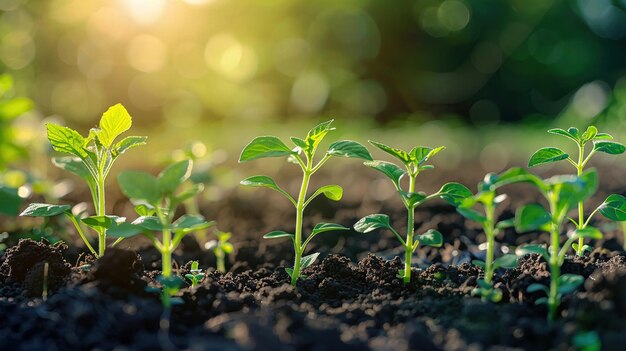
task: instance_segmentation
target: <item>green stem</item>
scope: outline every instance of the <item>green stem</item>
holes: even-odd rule
[[[560,226],[562,219],[553,219],[551,229],[551,244],[550,251],[551,249],[550,260],[550,280],[551,278],[548,300],[548,309],[549,307],[548,318],[549,322],[555,321],[559,303],[558,294],[560,271],[559,247],[560,245]],[[556,199],[553,193],[550,198],[550,203],[551,213],[555,213],[556,207]]]
[[[96,210],[96,216],[104,216],[106,212],[105,207],[105,199],[104,176],[100,172],[97,182],[97,186],[98,202]],[[104,255],[106,248],[106,229],[103,228],[98,230],[98,246],[99,248],[98,253],[98,257],[102,257]]]
[[[225,273],[226,271],[225,266],[225,262],[224,253],[220,251],[216,253],[217,265],[217,270],[222,273]]]
[[[307,167],[303,168],[303,177],[298,199],[296,206],[296,224],[294,242],[294,246],[295,252],[293,272],[291,278],[291,284],[295,286],[300,275],[301,260],[304,249],[302,246],[302,230],[304,206],[309,182],[312,173],[308,164]]]
[[[90,251],[94,256],[98,256],[98,255],[95,250],[89,242],[80,225],[73,214],[71,213],[67,213],[67,215],[71,221],[74,225],[78,233]]]
[[[577,176],[581,177],[583,170],[585,161],[583,160],[584,152],[584,146],[579,144],[579,158],[577,167]],[[578,229],[582,229],[585,227],[584,212],[584,204],[582,200],[578,204],[578,212],[579,218]],[[579,256],[583,256],[584,252],[583,250],[584,242],[584,238],[580,237],[578,241],[578,247],[576,253]]]
[[[403,279],[403,284],[409,284],[411,277],[411,273],[413,249],[414,241],[413,243],[414,231],[414,214],[415,206],[407,206],[407,235],[405,243],[405,265]],[[415,190],[415,183],[417,174],[413,175],[410,175],[409,190],[408,188],[409,193],[413,193]]]
[[[484,229],[487,240],[487,249],[485,263],[485,282],[490,284],[494,273],[493,267],[495,239],[494,216],[494,205],[490,206],[486,205],[485,208],[485,212],[487,220],[484,225]]]
[[[155,207],[157,215],[161,223],[165,229],[162,230],[161,254],[162,258],[162,275],[167,278],[171,277],[172,271],[172,235],[170,227],[171,221],[172,220],[168,217],[172,214],[165,215],[162,211],[157,204]]]

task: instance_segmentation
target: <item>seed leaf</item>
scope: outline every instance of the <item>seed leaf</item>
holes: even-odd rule
[[[515,225],[516,231],[521,233],[540,229],[545,230],[545,225],[551,222],[551,216],[544,207],[538,204],[528,204],[517,209],[515,216]]]
[[[566,159],[570,156],[558,148],[552,147],[546,147],[540,149],[533,154],[529,160],[528,167],[532,167],[543,164],[555,162]]]
[[[121,134],[126,131],[132,126],[132,118],[122,104],[117,104],[110,107],[103,115],[99,124],[100,129],[96,133],[99,142],[108,149],[111,147],[115,139]]]
[[[433,229],[429,229],[426,233],[419,235],[417,235],[417,240],[419,240],[419,244],[434,247],[441,247],[443,243],[443,238],[442,234],[438,231]],[[414,249],[418,246],[416,245]]]
[[[365,146],[357,142],[348,140],[333,142],[329,147],[327,153],[333,156],[351,158],[358,158],[368,160],[370,161],[373,160],[371,155]]]
[[[401,161],[406,165],[410,164],[411,160],[411,158],[409,154],[403,150],[390,147],[384,144],[373,141],[370,140],[369,142],[383,151],[397,158]]]
[[[608,196],[604,202],[599,206],[599,212],[605,217],[614,221],[626,221],[626,197],[618,194],[613,194]]]
[[[356,223],[354,225],[354,229],[358,232],[363,233],[367,233],[380,228],[384,228],[392,230],[394,229],[390,225],[388,216],[383,214],[373,214],[362,218]]]
[[[517,265],[517,256],[512,254],[506,254],[494,260],[493,263],[494,269],[502,268],[509,269],[515,268]]]
[[[574,291],[584,282],[584,278],[580,275],[574,274],[562,274],[558,279],[559,284],[558,291],[559,294],[566,294],[570,293]]]
[[[258,175],[256,176],[249,177],[239,182],[241,185],[255,187],[266,187],[276,191],[288,198],[291,202],[295,204],[295,200],[285,191],[277,185],[273,179],[267,176]]]
[[[301,269],[304,269],[308,267],[315,262],[319,255],[319,253],[314,253],[309,255],[308,255],[301,258]]]
[[[86,158],[88,156],[83,147],[85,140],[78,132],[70,128],[50,123],[46,125],[48,138],[54,150],[61,152],[72,154],[82,159]]]
[[[274,136],[261,136],[255,138],[243,149],[238,162],[244,162],[267,157],[275,157],[288,156],[296,153],[288,147],[278,138]]]
[[[157,178],[145,172],[133,171],[122,171],[118,176],[118,181],[122,191],[126,196],[132,199],[144,200],[153,205],[157,204],[161,198],[162,194],[159,188],[159,184]]]
[[[313,236],[324,232],[331,231],[348,230],[350,229],[346,227],[338,224],[330,223],[320,223],[315,226],[310,235]]]
[[[273,239],[278,238],[289,237],[293,239],[295,235],[284,231],[273,231],[269,233],[268,233],[263,236],[264,239]]]
[[[192,164],[192,160],[182,160],[171,165],[164,169],[157,177],[158,187],[161,193],[171,193],[175,191],[184,181],[188,179],[191,174]]]
[[[364,163],[365,165],[374,169],[375,169],[384,174],[391,179],[395,186],[399,191],[400,187],[400,180],[406,171],[395,165],[395,164],[383,161],[369,161]]]
[[[70,213],[71,205],[56,205],[40,203],[30,203],[27,207],[19,216],[44,217],[49,217],[54,216],[65,213]]]
[[[465,186],[459,183],[453,182],[449,182],[451,183],[444,184],[438,193],[441,198],[447,202],[454,206],[459,206],[465,199],[470,197],[474,194]]]
[[[594,151],[615,155],[624,153],[626,151],[626,147],[622,144],[617,142],[604,140],[594,142]]]

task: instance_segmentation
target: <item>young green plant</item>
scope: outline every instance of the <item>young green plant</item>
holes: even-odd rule
[[[212,240],[206,243],[205,248],[208,250],[212,250],[216,257],[217,266],[217,270],[222,273],[226,272],[225,264],[225,260],[227,255],[233,252],[233,245],[228,241],[233,235],[229,232],[223,232],[218,230],[216,233],[217,240]]]
[[[199,262],[197,261],[193,261],[191,265],[190,273],[185,275],[185,276],[191,283],[192,290],[193,289],[195,289],[199,283],[204,277],[205,275],[203,271],[204,270],[199,269]]]
[[[598,152],[614,155],[622,154],[626,151],[626,147],[622,144],[614,141],[612,135],[605,133],[599,133],[595,126],[590,126],[582,134],[577,128],[571,127],[566,130],[558,128],[548,130],[548,133],[559,135],[572,141],[577,145],[577,159],[572,158],[569,154],[558,148],[554,147],[545,147],[540,149],[533,154],[528,164],[529,167],[565,160],[575,168],[578,176],[583,173],[587,164],[594,154]],[[578,220],[568,218],[575,224],[578,229],[583,229],[588,225],[590,216],[585,220],[585,214],[584,201],[578,202]],[[578,256],[582,256],[585,251],[591,251],[591,247],[584,244],[584,238],[580,237],[577,243],[571,243]],[[586,147],[591,144],[591,148]]]
[[[109,224],[113,221],[120,222],[120,217],[106,215],[105,203],[105,181],[115,161],[124,153],[131,148],[145,144],[146,136],[129,136],[117,142],[117,137],[128,130],[132,124],[131,116],[121,104],[116,104],[108,109],[102,116],[98,128],[91,129],[87,137],[83,137],[76,131],[70,128],[54,124],[47,124],[47,136],[54,150],[71,155],[67,157],[57,157],[52,159],[53,164],[78,176],[86,182],[89,188],[95,210],[95,216],[82,218],[81,221],[96,231],[98,238],[98,249],[93,249],[78,220],[72,213],[69,205],[56,205],[37,203],[31,204],[19,215],[23,216],[48,217],[63,214],[67,216],[73,224],[87,247],[97,257],[103,256],[106,250],[107,226],[102,224]],[[120,238],[113,245],[119,243]]]
[[[295,286],[301,274],[301,270],[311,265],[317,258],[320,253],[314,253],[303,257],[306,247],[313,238],[323,232],[343,230],[349,229],[339,224],[327,223],[321,223],[315,226],[308,237],[304,238],[303,231],[303,216],[305,208],[313,199],[322,194],[333,201],[338,201],[342,198],[343,190],[339,185],[328,185],[320,187],[311,196],[307,196],[310,178],[332,157],[360,158],[358,159],[372,160],[371,155],[365,147],[357,142],[348,140],[338,141],[331,144],[320,160],[315,159],[317,149],[324,137],[335,128],[331,127],[332,120],[320,124],[310,130],[304,139],[290,137],[296,148],[290,148],[281,140],[274,136],[258,136],[245,146],[238,161],[243,162],[270,157],[285,157],[290,161],[300,166],[303,176],[298,196],[295,200],[291,195],[278,186],[272,178],[261,175],[249,177],[241,181],[241,185],[256,187],[266,187],[278,192],[289,200],[296,209],[296,216],[295,233],[290,233],[283,231],[275,231],[265,234],[263,238],[270,239],[290,237],[293,242],[295,255],[294,260],[294,267],[285,269],[291,278],[291,284]]]
[[[550,287],[539,284],[531,284],[528,288],[528,292],[545,292],[547,296],[537,300],[536,304],[548,304],[548,321],[553,321],[557,316],[557,311],[563,295],[573,292],[583,283],[583,277],[575,274],[561,274],[561,267],[564,262],[566,254],[571,244],[580,238],[600,239],[602,235],[598,229],[588,226],[576,230],[571,233],[565,243],[561,247],[561,229],[569,211],[575,208],[577,204],[591,197],[597,191],[597,175],[594,169],[583,172],[580,176],[568,175],[559,175],[543,180],[537,177],[528,178],[546,199],[548,204],[548,209],[539,204],[531,204],[523,206],[517,209],[515,217],[515,228],[519,233],[535,230],[547,231],[550,235],[550,245],[548,249],[540,245],[526,245],[518,248],[515,253],[520,256],[530,253],[538,253],[547,261],[550,271]]]
[[[370,141],[371,144],[400,160],[405,168],[403,169],[395,164],[383,161],[367,161],[363,164],[382,173],[390,179],[399,194],[404,205],[407,210],[407,231],[405,239],[391,226],[389,216],[382,214],[372,214],[361,219],[353,226],[357,232],[366,233],[381,228],[390,230],[398,239],[405,249],[405,268],[399,271],[399,275],[403,280],[404,284],[409,284],[411,277],[412,255],[420,244],[436,247],[440,247],[443,243],[443,237],[437,230],[431,229],[420,235],[415,235],[414,220],[415,209],[426,201],[436,198],[441,198],[454,205],[459,205],[462,200],[472,195],[471,191],[466,187],[458,183],[447,183],[436,193],[428,195],[422,192],[416,192],[416,178],[421,171],[434,168],[426,163],[430,158],[445,148],[444,147],[432,148],[419,146],[414,148],[409,152],[398,149],[376,142]],[[408,189],[404,190],[401,184],[401,179],[407,174],[409,179]]]
[[[500,174],[490,173],[485,176],[483,181],[478,184],[478,192],[474,195],[463,200],[457,208],[458,212],[466,218],[480,223],[487,239],[485,260],[473,260],[473,264],[480,267],[484,270],[484,279],[479,279],[473,294],[481,296],[485,300],[490,300],[498,303],[502,298],[501,290],[494,288],[492,281],[495,271],[500,268],[510,269],[517,265],[517,256],[512,254],[505,254],[495,259],[495,237],[503,230],[513,226],[513,219],[498,221],[496,214],[496,207],[506,199],[506,194],[496,194],[499,188],[510,184],[529,181],[532,176],[526,171],[520,168],[512,168]],[[476,211],[475,206],[482,207],[482,211]]]

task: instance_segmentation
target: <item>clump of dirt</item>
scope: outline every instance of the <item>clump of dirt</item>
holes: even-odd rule
[[[96,281],[101,288],[115,287],[124,289],[134,292],[140,292],[144,290],[146,283],[142,278],[145,268],[140,256],[136,252],[113,248],[108,248],[103,257],[95,261],[88,274],[88,280]]]

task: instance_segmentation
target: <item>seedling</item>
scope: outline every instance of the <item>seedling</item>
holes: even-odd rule
[[[69,205],[56,205],[37,203],[30,204],[19,216],[49,217],[63,214],[68,217],[75,227],[88,249],[97,257],[103,256],[106,248],[107,231],[112,222],[124,221],[120,217],[106,215],[105,203],[105,180],[113,165],[119,156],[131,148],[145,144],[146,136],[129,136],[115,143],[116,138],[129,129],[132,124],[132,120],[126,109],[120,104],[116,104],[108,109],[102,116],[98,128],[91,129],[87,137],[83,137],[76,131],[70,128],[54,124],[47,124],[47,136],[54,150],[72,155],[68,157],[58,157],[52,159],[53,164],[82,178],[87,184],[91,193],[96,215],[80,219],[83,223],[95,230],[98,236],[98,251],[93,248],[76,217],[72,213]],[[120,238],[113,245],[119,243]]]
[[[190,274],[186,274],[185,276],[189,281],[190,279],[192,289],[195,289],[200,281],[204,278],[205,274],[204,274],[203,270],[199,269],[199,262],[197,261],[193,261],[191,265]]]
[[[558,128],[548,130],[549,133],[562,136],[575,142],[578,150],[578,156],[576,161],[568,154],[558,148],[552,147],[541,148],[533,154],[528,164],[529,167],[565,160],[575,167],[578,176],[582,175],[587,164],[593,155],[597,152],[601,152],[613,155],[621,154],[625,152],[626,148],[623,144],[613,141],[613,137],[606,133],[598,133],[596,126],[589,126],[584,133],[580,133],[577,128],[571,127],[567,130],[568,131]],[[578,204],[578,220],[570,219],[576,226],[577,229],[582,230],[588,225],[590,216],[586,221],[585,217],[584,202],[580,201]],[[591,247],[584,244],[584,238],[580,237],[577,243],[571,243],[578,256],[582,256],[585,251],[591,251]],[[591,151],[587,152],[586,147],[590,142],[592,145]]]
[[[195,196],[202,190],[202,186],[196,186],[181,192],[177,192],[178,188],[190,175],[192,164],[191,160],[183,160],[167,167],[156,177],[148,173],[139,171],[123,171],[119,174],[118,179],[122,192],[135,203],[135,211],[141,216],[131,223],[118,223],[113,225],[109,235],[124,238],[130,237],[140,233],[149,238],[162,257],[162,276],[168,287],[174,289],[174,284],[169,284],[172,276],[172,254],[186,235],[212,226],[215,222],[208,222],[200,215],[183,215],[174,221],[176,209],[184,201]],[[162,234],[162,240],[158,240],[152,233],[159,230]]]
[[[539,190],[546,199],[549,206],[549,210],[538,204],[531,204],[520,207],[516,212],[515,219],[515,227],[518,232],[525,232],[533,230],[540,230],[550,232],[551,244],[548,249],[540,245],[526,245],[518,248],[515,253],[519,256],[529,253],[538,253],[548,262],[551,275],[549,288],[540,284],[531,284],[528,288],[527,292],[534,292],[543,291],[548,295],[537,300],[536,304],[548,304],[548,321],[554,320],[563,295],[575,291],[583,282],[583,277],[575,274],[560,274],[561,267],[565,259],[566,252],[572,243],[582,237],[587,238],[598,239],[603,236],[597,228],[586,226],[571,233],[565,244],[561,247],[560,236],[562,225],[567,216],[568,212],[576,207],[578,203],[583,202],[595,193],[597,189],[597,175],[594,169],[583,172],[580,176],[566,175],[555,176],[545,180],[535,177],[528,178]]]
[[[528,172],[520,168],[512,168],[500,174],[490,173],[485,176],[483,181],[478,184],[478,193],[465,199],[457,209],[459,213],[468,219],[475,221],[481,224],[487,239],[487,245],[485,261],[477,260],[472,261],[473,264],[482,268],[485,272],[484,279],[480,279],[477,283],[478,285],[473,294],[481,296],[483,299],[498,302],[502,299],[502,291],[493,287],[492,281],[494,273],[498,268],[503,268],[507,269],[514,268],[517,264],[517,256],[512,254],[505,254],[498,258],[494,259],[495,244],[495,238],[502,230],[513,226],[513,220],[504,220],[498,222],[495,214],[497,205],[503,202],[507,198],[506,194],[497,195],[497,190],[503,186],[514,183],[528,181],[530,176]],[[482,207],[482,211],[479,212],[472,208],[478,205]]]
[[[403,279],[404,284],[409,284],[411,277],[411,263],[413,253],[420,244],[436,247],[440,247],[443,243],[443,237],[437,230],[431,229],[420,235],[414,235],[414,213],[416,208],[427,201],[436,198],[441,198],[454,205],[459,205],[462,200],[472,195],[469,189],[458,183],[447,183],[436,193],[429,195],[415,190],[417,176],[421,171],[435,168],[425,162],[445,148],[443,147],[433,148],[417,146],[408,152],[379,143],[370,141],[371,144],[400,160],[406,169],[403,169],[393,163],[382,161],[368,161],[363,164],[385,174],[392,182],[398,192],[407,211],[407,232],[405,240],[391,225],[389,216],[382,214],[372,214],[361,219],[353,226],[357,232],[366,233],[381,228],[390,230],[398,239],[405,249],[405,268],[399,271],[398,276]],[[409,178],[408,190],[403,190],[400,179],[406,174]]]
[[[233,249],[233,245],[228,241],[233,235],[229,232],[223,232],[218,230],[216,234],[218,240],[212,240],[206,243],[205,248],[208,250],[213,250],[216,257],[217,263],[217,270],[222,273],[226,273],[225,263],[225,259],[228,254],[232,253]]]
[[[327,223],[321,223],[315,226],[303,243],[303,214],[306,207],[313,199],[322,194],[333,201],[338,201],[342,198],[343,190],[339,185],[330,185],[322,186],[307,198],[307,192],[311,176],[317,171],[332,157],[342,157],[372,160],[370,153],[364,146],[354,141],[346,140],[333,142],[319,161],[315,161],[315,155],[319,145],[325,136],[335,128],[331,127],[332,120],[320,124],[310,130],[304,140],[293,136],[291,140],[296,147],[292,149],[285,145],[283,141],[274,136],[261,136],[254,139],[244,148],[240,156],[239,163],[267,157],[286,157],[290,161],[299,165],[303,173],[303,177],[297,200],[277,185],[271,177],[261,175],[250,177],[241,181],[242,185],[257,187],[266,187],[278,192],[289,200],[296,209],[296,217],[295,234],[282,231],[275,231],[265,234],[263,238],[270,239],[289,237],[293,240],[295,254],[294,267],[285,269],[291,278],[291,284],[295,286],[301,274],[301,270],[311,265],[317,258],[320,253],[315,253],[302,257],[309,242],[320,233],[331,231],[346,230],[349,229],[339,224]]]

